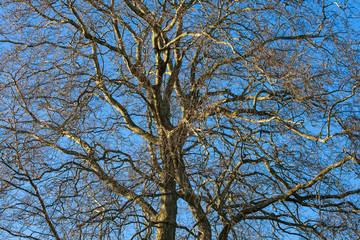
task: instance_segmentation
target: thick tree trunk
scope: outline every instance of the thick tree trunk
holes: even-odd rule
[[[161,191],[163,195],[161,198],[161,211],[158,218],[157,240],[174,240],[175,238],[176,223],[177,209],[177,196],[172,192],[175,192],[175,185],[176,187],[175,181],[169,181],[166,185]]]
[[[169,153],[168,146],[164,145],[162,149],[161,155],[162,161],[162,177],[161,198],[161,206],[160,213],[158,217],[157,231],[157,235],[156,240],[175,240],[176,238],[175,232],[176,230],[177,203],[176,184],[174,177],[174,172],[173,161]]]

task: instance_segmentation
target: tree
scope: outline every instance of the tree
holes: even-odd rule
[[[255,0],[249,1],[203,0],[144,1],[136,0],[1,0],[1,110],[0,235],[2,239],[203,239],[332,239],[353,239],[360,237],[359,158],[359,39],[357,23],[360,6],[347,1],[309,1]]]

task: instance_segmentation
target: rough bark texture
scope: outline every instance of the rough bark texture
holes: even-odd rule
[[[176,233],[177,202],[178,197],[176,191],[176,182],[174,176],[175,176],[174,161],[172,156],[170,153],[170,149],[169,144],[165,141],[162,147],[161,156],[162,165],[161,184],[161,193],[162,195],[160,199],[160,213],[157,220],[157,226],[158,226],[156,239],[159,240],[176,239]]]

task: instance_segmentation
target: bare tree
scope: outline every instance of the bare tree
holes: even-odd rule
[[[160,240],[183,239],[354,239],[360,237],[359,214],[360,209],[359,108],[359,41],[358,28],[359,6],[350,1],[254,0],[249,1],[145,0],[1,0],[1,84],[0,127],[1,131],[0,160],[0,239],[156,239]]]

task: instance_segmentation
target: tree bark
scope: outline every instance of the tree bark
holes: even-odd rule
[[[158,217],[158,221],[157,235],[156,240],[174,240],[176,236],[175,234],[176,228],[177,204],[176,186],[176,182],[174,178],[174,172],[173,161],[169,152],[169,148],[168,143],[164,143],[161,150],[162,170],[161,179],[162,177],[161,195],[161,206],[160,213]]]

